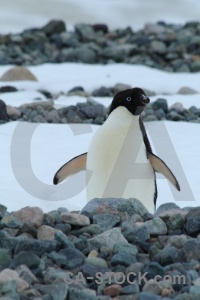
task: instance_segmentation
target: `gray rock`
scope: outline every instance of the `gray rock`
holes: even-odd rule
[[[191,71],[194,72],[199,72],[200,70],[200,61],[193,61],[190,65]]]
[[[43,274],[44,282],[48,284],[50,284],[54,282],[56,280],[61,280],[66,278],[66,279],[68,278],[68,274],[64,271],[60,269],[59,269],[56,267],[48,267],[48,268],[44,270]]]
[[[105,59],[111,59],[117,62],[122,62],[124,58],[125,54],[124,49],[119,46],[108,46],[110,47],[105,47],[105,48],[101,50],[99,54],[100,56],[101,57]]]
[[[49,299],[55,300],[59,299],[61,300],[65,300],[67,297],[69,287],[68,286],[65,282],[55,282],[50,285],[35,285],[35,286],[39,292],[40,292],[44,295],[45,294],[49,296]],[[43,297],[42,299],[44,299]]]
[[[58,264],[60,266],[70,270],[81,266],[82,265],[85,258],[85,254],[84,256],[79,250],[72,248],[66,248],[62,250],[61,249],[58,253],[54,252],[49,253],[49,257],[53,259],[57,265]]]
[[[113,252],[115,254],[119,252],[124,252],[132,255],[136,255],[138,252],[138,250],[136,246],[129,243],[128,244],[126,243],[120,243],[118,242],[114,245]]]
[[[7,209],[7,207],[1,204],[0,205],[0,220],[3,218],[6,213]]]
[[[111,259],[111,264],[114,266],[121,265],[126,267],[136,262],[137,262],[136,256],[131,254],[124,251],[118,251],[116,254],[115,253]]]
[[[60,231],[56,231],[54,236],[55,240],[59,242],[64,248],[74,248],[74,245],[64,233]]]
[[[130,285],[127,285],[123,287],[122,288],[120,293],[121,295],[138,294],[140,290],[139,291],[139,287],[137,283],[135,282],[132,283],[132,281]]]
[[[40,266],[41,262],[40,258],[34,254],[30,252],[25,251],[21,251],[21,252],[14,256],[14,257],[11,263],[11,268],[15,268],[21,265],[25,265],[31,270],[37,269]]]
[[[104,232],[105,231],[111,229],[116,225],[120,223],[120,217],[112,214],[97,214],[93,216],[93,223],[98,224]]]
[[[46,120],[50,123],[60,123],[60,117],[58,111],[55,109],[54,109],[50,111],[46,114]]]
[[[103,204],[111,206],[117,209],[119,204],[123,201],[125,201],[124,199],[120,198],[96,198],[91,200],[90,200],[81,211],[82,214],[87,213],[85,214],[89,213],[92,217],[94,213],[94,212],[99,206]]]
[[[169,120],[176,121],[185,121],[185,117],[178,113],[174,111],[170,111],[167,115],[167,119]]]
[[[85,226],[90,225],[90,219],[86,216],[85,215],[71,212],[63,212],[62,214],[61,212],[61,217],[62,221],[70,224],[73,225],[81,226]]]
[[[99,257],[87,257],[84,262],[86,264],[91,264],[102,267],[108,268],[107,262],[103,259]]]
[[[0,282],[0,296],[1,298],[6,297],[8,297],[8,299],[16,300],[20,300],[20,298],[16,291],[17,285],[16,281],[14,280],[10,281],[4,282]],[[2,296],[4,297],[1,297]]]
[[[78,92],[85,92],[84,88],[81,86],[76,86],[74,87],[68,91],[68,94],[76,94]]]
[[[195,90],[189,87],[185,86],[181,87],[178,91],[177,94],[186,95],[191,95],[199,93]]]
[[[6,215],[1,219],[1,223],[0,221],[2,227],[14,228],[15,229],[22,227],[23,223],[11,214],[10,215]]]
[[[155,262],[151,262],[151,263],[147,265],[144,269],[144,273],[147,272],[146,278],[150,279],[154,279],[156,275],[160,275],[158,276],[164,277],[165,272],[164,269],[159,263]]]
[[[161,294],[162,288],[160,284],[156,280],[152,279],[148,280],[143,287],[142,291],[150,292],[156,295],[157,295]]]
[[[156,35],[164,33],[166,29],[165,28],[165,27],[158,24],[150,23],[146,23],[144,29],[144,30],[147,35],[152,34],[156,34]]]
[[[191,294],[200,295],[200,286],[191,286],[189,292]]]
[[[15,269],[17,273],[18,273],[20,278],[26,281],[29,285],[33,284],[38,283],[38,279],[36,277],[26,265],[22,264],[23,265],[20,265]]]
[[[179,102],[175,103],[169,107],[169,111],[172,111],[173,110],[177,112],[178,113],[183,113],[184,109],[183,104]]]
[[[90,25],[82,23],[77,23],[79,24],[75,24],[75,31],[80,37],[81,41],[86,42],[91,41],[95,39],[95,33],[93,27]]]
[[[0,230],[0,248],[4,248],[10,250],[12,250],[13,251],[15,247],[19,240],[19,239],[12,237],[8,232],[4,230]]]
[[[122,83],[117,83],[113,88],[113,93],[115,94],[121,91],[132,88],[131,85],[129,85]]]
[[[124,236],[128,241],[129,242],[146,242],[150,237],[149,231],[146,225],[138,226],[134,226],[127,222],[123,222],[125,223],[122,223],[121,229]]]
[[[167,233],[167,227],[163,220],[162,219],[158,217],[154,217],[153,219],[146,222],[145,221],[145,226],[147,226],[148,231],[149,229],[149,234],[153,236],[166,235]]]
[[[53,227],[56,229],[61,231],[66,235],[70,232],[71,228],[71,225],[66,223],[67,224],[58,223],[60,224],[57,224]]]
[[[158,216],[162,214],[162,213],[173,209],[173,210],[176,209],[180,209],[180,207],[174,203],[172,202],[168,202],[170,203],[165,203],[159,206],[156,211],[155,214],[155,216]]]
[[[146,213],[148,213],[148,211],[145,207],[139,200],[130,198],[131,199],[125,199],[118,204],[117,209],[122,212],[127,212],[130,216],[134,214],[138,214],[138,215],[142,216]]]
[[[85,106],[79,109],[80,112],[87,118],[95,118],[103,116],[104,118],[105,114],[105,107],[101,104],[97,104],[93,105]]]
[[[142,291],[139,295],[138,300],[164,300],[164,298],[162,298],[159,296],[154,294],[154,293],[146,291]]]
[[[184,226],[185,217],[182,214],[178,213],[176,214],[174,214],[170,216],[169,217],[166,223],[169,233],[170,233],[177,230],[182,230]]]
[[[5,269],[3,268],[8,268],[11,262],[11,252],[6,249],[0,249],[0,270]]]
[[[92,277],[94,280],[98,278],[96,277],[98,272],[101,272],[99,273],[103,274],[110,271],[108,267],[101,266],[93,264],[86,263],[85,265],[84,263],[84,265],[80,267],[80,271],[82,272],[83,276],[87,278],[88,277]]]
[[[167,245],[170,246],[174,246],[179,249],[181,249],[184,245],[187,240],[187,237],[186,236],[182,234],[183,235],[174,235],[170,237],[169,238],[167,242]]]
[[[200,258],[200,254],[199,249],[200,245],[199,241],[194,238],[190,238],[192,239],[188,239],[185,243],[183,247],[183,252],[185,256],[185,260],[187,261],[191,261],[193,259],[199,260]]]
[[[174,300],[199,300],[199,295],[195,293],[187,294],[189,293],[184,293],[182,294],[181,294],[175,297]]]
[[[6,105],[4,101],[0,100],[0,122],[3,121],[8,121],[8,115],[7,114]]]
[[[66,31],[65,24],[63,21],[62,21],[53,20],[49,21],[46,25],[41,28],[47,35],[58,34],[64,31]]]
[[[12,86],[9,86],[8,85],[0,87],[0,93],[15,92],[19,91],[18,90],[18,89]]]
[[[85,289],[81,290],[71,287],[69,287],[68,300],[86,300],[84,299],[91,300],[95,300],[99,299],[94,295],[92,294],[87,290]]]
[[[79,111],[69,110],[67,114],[67,119],[68,123],[81,123],[86,119],[84,115],[80,112]]]
[[[85,45],[82,46],[78,48],[73,51],[73,55],[75,56],[76,61],[83,62],[83,63],[87,63],[91,64],[96,62],[96,53],[89,47]]]
[[[165,43],[161,41],[155,40],[152,41],[150,46],[152,51],[153,51],[160,54],[165,54],[167,52],[167,48]]]
[[[78,236],[84,233],[85,233],[89,234],[93,236],[93,235],[97,235],[101,233],[102,231],[101,227],[99,225],[95,224],[90,224],[92,225],[89,225],[85,227],[79,229],[73,230],[71,230],[71,234],[76,235],[74,236]]]
[[[29,251],[38,256],[40,256],[46,253],[57,250],[58,248],[58,242],[54,240],[52,241],[33,240],[18,240],[16,244],[15,250],[15,254],[17,254],[23,251],[25,251],[29,252]]]
[[[181,260],[181,256],[178,250],[178,249],[173,246],[170,246],[163,249],[154,257],[154,261],[156,261],[160,263],[163,266],[169,265],[175,262],[179,262]]]
[[[152,106],[158,108],[159,110],[159,108],[163,109],[163,110],[166,114],[168,111],[168,105],[167,100],[162,98],[158,98],[157,100],[152,103]]]
[[[200,207],[196,207],[192,209],[188,212],[188,213],[186,217],[185,228],[187,234],[191,236],[196,236],[200,231]]]
[[[106,87],[103,86],[99,88],[94,90],[92,93],[92,96],[97,97],[112,97],[113,95],[111,91]]]
[[[104,246],[109,248],[112,249],[117,242],[128,243],[127,241],[122,234],[120,228],[114,228],[109,230],[108,230],[88,240],[88,242],[91,247],[95,247],[100,248]]]

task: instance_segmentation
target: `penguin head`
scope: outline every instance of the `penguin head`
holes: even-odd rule
[[[123,106],[134,115],[140,115],[144,109],[150,101],[150,99],[148,98],[143,90],[139,88],[131,88],[133,89],[129,89],[122,91],[118,92],[114,97],[110,107],[109,114],[115,109],[118,107]]]

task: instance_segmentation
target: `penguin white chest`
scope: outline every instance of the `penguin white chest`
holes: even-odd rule
[[[142,202],[150,212],[154,212],[154,207],[155,179],[153,169],[147,157],[147,153],[139,123],[139,116],[133,116],[125,107],[119,107],[112,112],[112,113],[103,125],[98,130],[92,140],[89,149],[87,159],[87,197],[88,201],[94,198],[108,198],[112,197],[121,198],[136,198]]]

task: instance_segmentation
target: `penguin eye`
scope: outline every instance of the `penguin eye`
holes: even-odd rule
[[[132,99],[130,96],[126,98],[127,101],[131,101]]]

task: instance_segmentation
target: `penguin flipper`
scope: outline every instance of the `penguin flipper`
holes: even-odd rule
[[[84,153],[80,155],[75,157],[63,165],[55,174],[53,180],[53,184],[56,185],[64,180],[68,177],[81,171],[86,169],[86,165],[87,153]]]
[[[165,162],[158,157],[152,153],[148,152],[148,157],[155,172],[162,173],[172,184],[178,191],[180,191],[180,187],[178,182],[176,178],[172,172],[169,168],[165,163]]]

